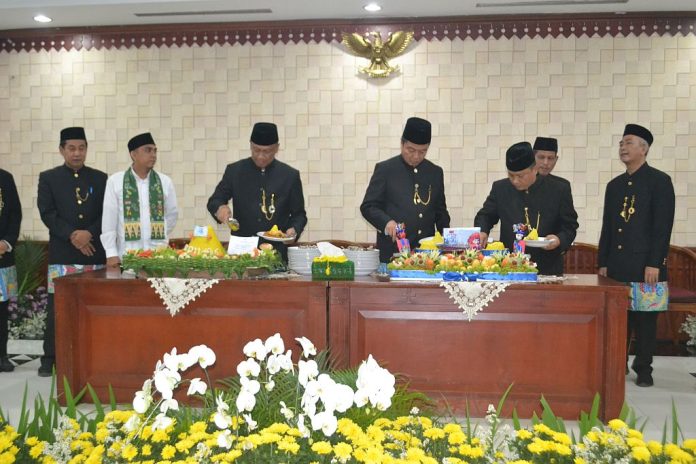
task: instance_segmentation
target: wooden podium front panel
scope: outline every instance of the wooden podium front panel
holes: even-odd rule
[[[108,385],[114,389],[118,401],[131,401],[134,394],[153,373],[157,360],[176,346],[179,354],[196,345],[205,344],[216,353],[217,361],[209,370],[212,380],[236,375],[236,366],[244,357],[242,350],[246,343],[256,338],[264,339],[278,332],[297,358],[300,348],[294,341],[294,337],[307,336],[320,349],[326,348],[326,283],[275,281],[221,281],[172,317],[147,281],[137,279],[103,278],[104,271],[90,275],[85,274],[57,280],[56,306],[57,378],[68,377],[73,392],[89,383],[99,394],[101,400],[108,399]],[[193,367],[190,376],[203,377],[201,369]]]
[[[508,386],[513,385],[505,410],[508,415],[513,407],[524,417],[540,411],[539,399],[543,394],[557,414],[570,418],[576,418],[581,410],[589,411],[595,393],[601,393],[603,415],[618,415],[624,395],[625,342],[626,332],[625,290],[618,286],[538,285],[513,285],[469,321],[442,289],[433,285],[397,283],[382,284],[356,283],[350,284],[332,284],[330,289],[329,342],[347,364],[354,366],[371,354],[392,372],[405,375],[411,388],[429,393],[432,397],[447,403],[457,412],[463,413],[468,405],[474,415],[484,415],[489,404],[496,404]]]

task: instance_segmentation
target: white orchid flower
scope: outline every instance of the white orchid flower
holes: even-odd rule
[[[288,350],[284,355],[277,355],[277,359],[280,365],[281,370],[288,372],[294,372],[294,364],[292,360],[292,350]]]
[[[369,401],[369,392],[363,389],[357,389],[354,395],[354,402],[357,407],[362,407],[366,405]]]
[[[170,399],[173,395],[173,390],[181,380],[181,376],[177,371],[173,371],[165,367],[156,372],[155,371],[154,380],[155,389],[161,394],[164,399]]]
[[[303,356],[306,358],[313,356],[317,354],[316,348],[310,340],[305,337],[301,337],[294,339],[299,342],[302,347],[303,351]]]
[[[139,415],[137,414],[132,414],[129,419],[124,423],[123,428],[126,432],[134,432],[139,429],[142,423],[142,421]]]
[[[260,374],[260,366],[252,357],[246,360],[239,363],[237,367],[237,373],[243,378],[251,376],[256,377]]]
[[[163,357],[163,365],[168,369],[172,371],[179,371],[179,356],[177,353],[177,349],[175,346],[169,353],[165,353]]]
[[[256,380],[244,377],[240,378],[241,389],[250,393],[254,395],[259,392],[260,388],[260,382]]]
[[[265,385],[265,389],[270,392],[275,388],[275,381],[274,381],[271,379],[269,379],[267,383]]]
[[[174,410],[178,410],[179,409],[178,402],[176,399],[171,398],[169,399],[164,399],[160,404],[160,412],[166,414],[170,409]]]
[[[142,391],[138,391],[135,395],[133,402],[133,409],[139,414],[144,414],[148,410],[152,403],[153,398],[149,392]]]
[[[294,414],[292,410],[288,408],[284,402],[280,400],[280,404],[281,408],[280,411],[283,416],[284,416],[287,421],[291,420],[294,416]]]
[[[259,361],[263,361],[266,357],[267,351],[264,344],[259,338],[249,342],[244,346],[243,351],[246,356],[250,358],[254,358]]]
[[[201,368],[205,369],[212,365],[216,362],[216,355],[214,351],[210,348],[205,345],[199,345],[192,347],[189,351],[189,355],[193,360],[192,364],[198,363]]]
[[[151,427],[153,431],[159,430],[163,430],[167,428],[173,424],[174,420],[163,413],[159,413],[155,418],[153,422]]]
[[[216,400],[217,412],[213,415],[214,422],[219,429],[228,429],[232,424],[232,417],[226,412],[229,410],[229,406],[222,398],[222,394],[219,394]]]
[[[272,336],[267,339],[264,345],[266,351],[275,355],[283,353],[285,349],[283,340],[278,332]]]
[[[312,417],[311,421],[313,430],[321,430],[325,436],[330,437],[334,434],[337,428],[337,418],[332,414],[327,411],[319,413]]]
[[[233,442],[233,438],[230,430],[226,429],[219,433],[217,439],[217,445],[222,448],[227,449],[231,449]]]
[[[282,354],[280,355],[273,354],[268,357],[267,361],[266,368],[269,374],[274,375],[280,371],[282,366],[280,357],[281,358],[285,357]]]
[[[352,406],[354,398],[354,393],[351,387],[340,383],[336,383],[333,390],[332,394],[334,398],[335,410],[339,412],[345,412]]]
[[[317,362],[313,360],[304,361],[303,359],[298,362],[298,380],[301,385],[306,387],[307,383],[311,380],[316,378],[319,374]]]
[[[242,389],[237,397],[236,401],[236,405],[237,409],[240,413],[246,411],[252,411],[256,403],[256,399],[253,393]]]
[[[207,384],[199,378],[193,378],[190,382],[187,394],[189,396],[196,394],[204,395],[207,390]]]
[[[306,426],[304,419],[306,417],[302,414],[300,414],[299,416],[298,414],[297,427],[298,431],[300,432],[302,436],[306,438],[310,436],[310,432]]]
[[[251,431],[256,429],[258,425],[256,421],[254,421],[250,414],[243,414],[244,419],[247,424],[249,430]]]

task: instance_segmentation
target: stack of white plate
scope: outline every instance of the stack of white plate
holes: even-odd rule
[[[366,276],[376,271],[379,265],[379,250],[374,249],[370,250],[352,250],[344,249],[343,251],[347,258],[354,263],[355,276]]]
[[[288,247],[288,268],[301,275],[311,275],[311,265],[314,258],[319,256],[319,250],[315,247],[308,248],[306,247],[301,248],[299,247]]]

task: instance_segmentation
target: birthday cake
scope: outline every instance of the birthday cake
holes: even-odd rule
[[[163,248],[152,250],[127,250],[122,259],[122,269],[131,270],[139,276],[148,277],[214,278],[223,279],[241,279],[254,277],[260,273],[271,273],[284,268],[280,257],[270,244],[262,244],[250,253],[235,255],[228,255],[217,238],[213,229],[209,226],[207,230],[207,235],[200,235],[192,236],[191,241],[183,249]]]

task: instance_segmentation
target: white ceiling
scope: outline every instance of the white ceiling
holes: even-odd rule
[[[80,26],[96,26],[207,22],[258,22],[293,20],[380,18],[400,18],[437,16],[561,14],[590,13],[685,11],[693,12],[696,8],[696,0],[421,0],[375,0],[384,7],[380,13],[368,13],[361,8],[370,0],[151,0],[147,2],[132,0],[0,0],[0,30],[34,28],[46,28]],[[32,18],[39,13],[53,18],[53,22],[45,24],[36,23]],[[229,13],[230,10],[270,10],[270,13]],[[139,17],[135,15],[135,14],[170,13],[170,15]],[[207,14],[181,14],[192,12],[207,12]]]

